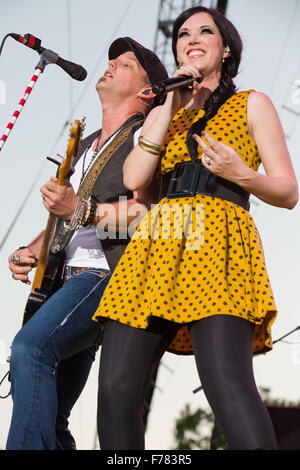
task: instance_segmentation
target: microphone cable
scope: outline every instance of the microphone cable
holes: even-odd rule
[[[12,37],[10,36],[14,33],[9,33],[3,38],[0,48],[0,55],[1,57],[2,50],[4,46],[4,44],[7,38],[10,37]]]

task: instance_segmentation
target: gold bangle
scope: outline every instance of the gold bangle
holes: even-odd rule
[[[138,144],[143,151],[144,149],[144,151],[153,155],[158,156],[160,155],[160,151],[158,151],[148,147],[140,142],[138,142]]]
[[[161,148],[162,146],[155,143],[153,143],[144,139],[141,135],[137,141],[146,147],[151,148],[149,149],[155,150],[160,153],[161,152]]]

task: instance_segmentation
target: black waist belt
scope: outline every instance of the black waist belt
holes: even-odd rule
[[[192,162],[181,162],[176,164],[172,170],[163,175],[161,183],[160,194],[160,199],[165,197],[170,198],[186,197],[195,196],[195,194],[203,194],[229,201],[239,205],[248,211],[250,207],[249,200],[249,193],[238,185],[215,175],[202,165],[200,160],[198,165]]]

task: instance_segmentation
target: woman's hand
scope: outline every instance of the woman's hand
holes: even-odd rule
[[[250,170],[236,151],[226,144],[217,141],[207,133],[203,132],[202,134],[210,145],[209,147],[204,140],[195,134],[193,137],[203,150],[202,160],[202,164],[214,174],[237,184],[241,184],[243,180],[247,177]]]
[[[193,97],[193,96],[199,92],[201,88],[201,84],[195,80],[192,87],[183,87],[173,92],[167,93],[166,101],[164,106],[170,108],[172,117],[179,109],[186,106]],[[192,77],[196,79],[201,77],[202,75],[198,68],[189,65],[183,64],[179,64],[172,78],[184,76]]]

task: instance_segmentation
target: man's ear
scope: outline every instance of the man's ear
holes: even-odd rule
[[[155,95],[157,94],[153,93],[152,88],[147,87],[139,92],[138,95],[141,98],[147,101],[151,100],[157,96]]]

